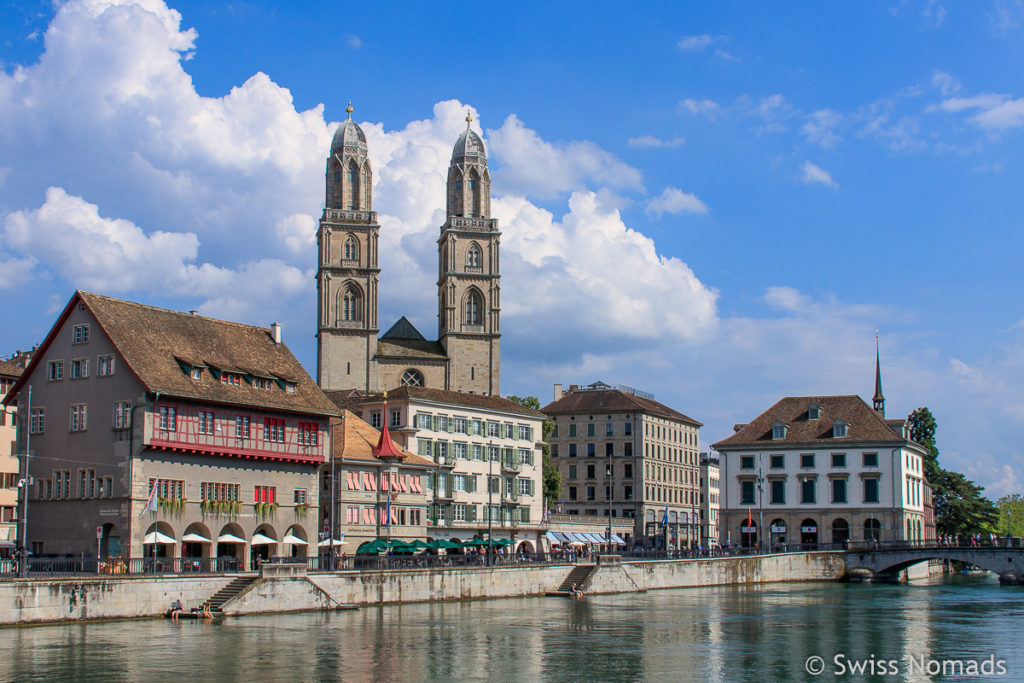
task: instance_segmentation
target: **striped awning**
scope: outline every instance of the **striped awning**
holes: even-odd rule
[[[624,544],[627,542],[619,536],[617,534],[613,533],[612,535],[612,539],[613,543],[620,544]]]

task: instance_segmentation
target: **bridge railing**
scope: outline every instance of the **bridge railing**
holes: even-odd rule
[[[1024,549],[1024,539],[1015,537],[972,538],[932,539],[884,541],[873,541],[869,540],[849,541],[847,545],[847,550],[854,551],[889,551],[912,550],[948,550],[952,549],[979,550]]]

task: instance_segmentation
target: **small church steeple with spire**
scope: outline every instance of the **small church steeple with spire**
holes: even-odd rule
[[[878,330],[876,330],[876,367],[875,390],[873,401],[873,408],[881,417],[885,418],[885,400],[882,389],[882,382],[880,366],[879,339]]]

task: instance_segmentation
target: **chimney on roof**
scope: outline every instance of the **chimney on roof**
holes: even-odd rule
[[[197,315],[198,311],[195,309],[193,309],[189,311],[189,314],[194,316]]]
[[[563,397],[564,395],[562,384],[556,383],[554,385],[553,396],[553,400],[556,401]]]
[[[270,327],[273,340],[276,345],[281,345],[282,341],[281,326],[278,322],[273,322]]]
[[[579,389],[579,385],[574,384],[570,384],[569,387],[569,393],[575,392]]]
[[[734,433],[737,433],[747,426],[745,422],[741,424],[734,424],[733,429],[734,429]]]

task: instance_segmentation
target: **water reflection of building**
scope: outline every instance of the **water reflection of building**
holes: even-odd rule
[[[652,396],[624,387],[614,388],[599,381],[584,388],[572,384],[564,394],[561,385],[555,385],[554,401],[542,409],[556,425],[549,438],[552,462],[559,468],[562,479],[562,493],[558,505],[561,514],[597,517],[607,515],[610,506],[612,517],[632,519],[636,542],[672,543],[680,547],[696,543],[699,536],[699,422],[654,400]]]
[[[785,397],[748,424],[737,425],[733,435],[713,445],[721,455],[723,491],[720,533],[730,542],[751,545],[842,543],[850,539],[900,540],[929,538],[930,529],[926,524],[926,487],[922,462],[927,450],[910,439],[906,420],[885,420],[880,371],[876,372],[876,393],[871,407],[858,396]]]

